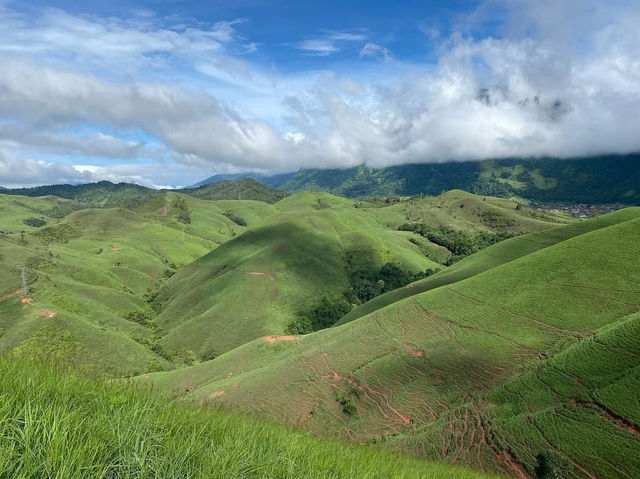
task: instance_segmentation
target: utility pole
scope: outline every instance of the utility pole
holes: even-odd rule
[[[22,299],[26,299],[30,298],[29,288],[27,283],[26,274],[26,269],[25,267],[21,267],[21,271],[22,291]]]

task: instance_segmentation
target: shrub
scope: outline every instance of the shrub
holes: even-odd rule
[[[38,228],[46,225],[48,223],[43,219],[42,219],[34,217],[30,217],[23,220],[23,222],[25,225]]]
[[[191,211],[186,201],[183,197],[178,197],[173,201],[173,206],[177,211],[177,220],[185,224],[191,224]]]
[[[245,220],[241,217],[236,215],[232,212],[231,211],[227,211],[223,213],[223,215],[236,224],[240,226],[247,226],[247,224]]]
[[[569,476],[568,475],[571,467],[567,459],[553,451],[546,451],[537,456],[536,476],[540,479],[561,479]]]

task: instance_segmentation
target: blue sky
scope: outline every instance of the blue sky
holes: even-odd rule
[[[244,171],[281,172],[306,167],[347,167],[363,164],[374,166],[515,156],[575,156],[640,150],[640,32],[640,7],[635,0],[486,0],[371,2],[218,1],[214,2],[152,1],[73,2],[0,0],[0,168],[0,186],[17,186],[105,179],[136,182],[151,186],[189,185],[211,174]]]

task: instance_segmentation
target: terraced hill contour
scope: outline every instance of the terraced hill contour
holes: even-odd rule
[[[632,392],[638,390],[639,343],[623,339],[633,333],[639,305],[640,264],[636,255],[640,231],[640,209],[629,209],[598,220],[598,228],[561,241],[468,278],[399,301],[342,326],[300,337],[261,338],[210,361],[182,370],[154,374],[139,380],[201,400],[223,403],[237,409],[310,429],[314,432],[382,444],[393,449],[488,470],[506,472],[518,477],[534,477],[538,455],[549,451],[566,458],[572,465],[571,477],[633,477],[637,472],[640,447],[637,430],[639,407]],[[599,366],[597,357],[620,358]]]

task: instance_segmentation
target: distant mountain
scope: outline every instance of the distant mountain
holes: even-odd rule
[[[280,174],[267,176],[255,173],[222,174],[215,175],[205,179],[191,186],[190,188],[194,188],[213,183],[216,183],[224,181],[231,181],[240,179],[249,178],[268,185],[276,187],[282,184],[291,177],[297,173],[294,172]]]
[[[301,170],[294,174],[265,178],[260,181],[289,192],[305,191],[323,191],[348,197],[356,197],[427,194],[434,195],[453,189],[460,189],[478,194],[505,197],[517,196],[540,202],[609,203],[640,204],[640,154],[613,155],[574,159],[513,159],[405,165],[377,169],[364,166],[346,169],[317,169]]]
[[[19,195],[33,197],[54,196],[70,200],[69,202],[57,204],[54,208],[46,213],[50,216],[60,218],[74,211],[87,208],[110,208],[115,207],[134,208],[142,204],[160,193],[159,191],[130,183],[114,183],[107,181],[77,185],[66,184],[62,185],[52,185],[2,190],[2,194]]]
[[[244,178],[231,181],[227,180],[205,184],[205,185],[195,188],[189,188],[181,190],[182,193],[198,198],[208,200],[254,200],[263,201],[269,203],[274,203],[287,196],[286,192],[272,188],[251,178]]]

